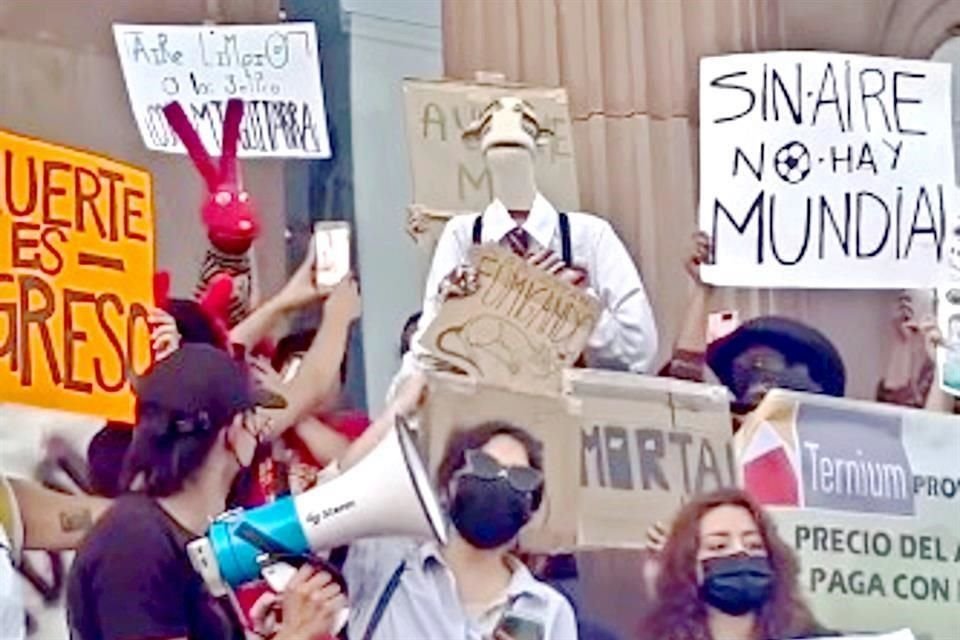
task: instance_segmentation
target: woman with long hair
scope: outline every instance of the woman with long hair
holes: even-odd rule
[[[738,489],[723,489],[697,498],[685,506],[678,515],[660,557],[660,570],[656,585],[657,601],[643,628],[642,637],[660,640],[783,640],[818,636],[825,633],[803,600],[798,582],[798,563],[791,550],[779,536],[770,518],[748,494]]]

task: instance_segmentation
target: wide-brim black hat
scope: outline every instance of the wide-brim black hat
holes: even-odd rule
[[[802,323],[784,317],[766,316],[747,321],[731,334],[712,343],[707,349],[707,364],[727,387],[733,388],[733,361],[748,348],[756,346],[766,346],[782,353],[790,363],[802,363],[807,366],[812,379],[819,384],[827,395],[842,397],[845,392],[845,369],[841,356],[831,341],[819,331]]]

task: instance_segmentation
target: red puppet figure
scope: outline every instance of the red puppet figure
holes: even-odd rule
[[[243,189],[236,155],[239,129],[243,116],[243,101],[231,98],[227,104],[222,136],[222,154],[217,165],[212,159],[179,103],[173,102],[164,107],[165,116],[180,139],[203,178],[207,189],[207,195],[201,211],[211,245],[206,254],[197,289],[198,297],[208,290],[214,277],[223,274],[229,276],[233,282],[228,321],[231,327],[239,322],[250,310],[252,291],[252,273],[248,251],[259,233],[259,222],[248,192]]]

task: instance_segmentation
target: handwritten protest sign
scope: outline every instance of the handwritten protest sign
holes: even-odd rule
[[[105,158],[0,131],[0,370],[0,400],[96,415],[109,419],[130,420],[134,403],[127,380],[131,367],[140,373],[150,362],[147,310],[153,299],[154,240],[152,186],[148,172]]]
[[[230,97],[245,100],[245,114],[241,127],[239,157],[327,158],[331,156],[321,82],[316,31],[314,23],[288,23],[281,24],[215,26],[114,24],[114,35],[133,112],[145,145],[152,150],[174,153],[186,153],[178,137],[168,124],[161,109],[170,102],[179,101],[208,149],[220,149],[223,117]]]
[[[600,315],[599,302],[583,291],[530,264],[509,250],[497,245],[484,245],[471,248],[470,261],[478,271],[479,289],[474,295],[446,300],[420,341],[430,355],[488,384],[523,391],[559,393],[562,369],[572,365],[580,355]]]
[[[571,408],[579,418],[581,433],[579,451],[581,517],[578,536],[583,545],[605,547],[639,547],[643,545],[648,528],[657,522],[668,522],[691,496],[736,485],[736,465],[730,441],[731,427],[728,394],[726,388],[676,380],[593,370],[571,370],[566,372],[564,386]]]
[[[934,286],[944,251],[944,240],[955,214],[954,159],[951,130],[950,65],[940,63],[818,52],[774,52],[703,58],[700,67],[700,229],[713,237],[716,263],[701,270],[705,281],[719,285],[836,288],[914,288]]]
[[[482,211],[493,199],[494,185],[477,142],[469,143],[462,140],[462,133],[496,97],[507,95],[519,97],[532,105],[543,127],[552,131],[549,143],[539,149],[535,162],[536,179],[539,190],[561,211],[579,210],[579,196],[570,117],[566,91],[559,88],[544,88],[513,84],[493,85],[444,80],[440,81],[409,79],[404,82],[406,128],[413,175],[413,201],[432,214],[435,224],[424,223],[423,243],[432,248],[447,217],[458,213]]]
[[[576,548],[639,548],[644,544],[647,528],[656,522],[669,520],[684,500],[697,493],[731,485],[735,482],[735,463],[729,443],[730,417],[725,388],[614,372],[587,370],[566,370],[563,397],[509,391],[446,374],[432,374],[424,424],[428,465],[435,471],[452,432],[490,420],[503,420],[520,425],[544,443],[546,491],[543,506],[521,538],[525,549],[547,551]]]
[[[801,564],[801,580],[816,615],[827,627],[854,632],[910,627],[920,640],[951,640],[956,637],[956,622],[960,614],[960,472],[960,417],[869,403],[773,391],[734,438],[745,487],[772,511],[782,536],[797,551]]]

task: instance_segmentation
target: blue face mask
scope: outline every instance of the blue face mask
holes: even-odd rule
[[[774,584],[774,574],[768,558],[763,556],[750,556],[743,553],[707,559],[702,562],[703,574],[703,582],[700,587],[700,597],[706,604],[732,616],[742,616],[760,609],[771,597]]]

